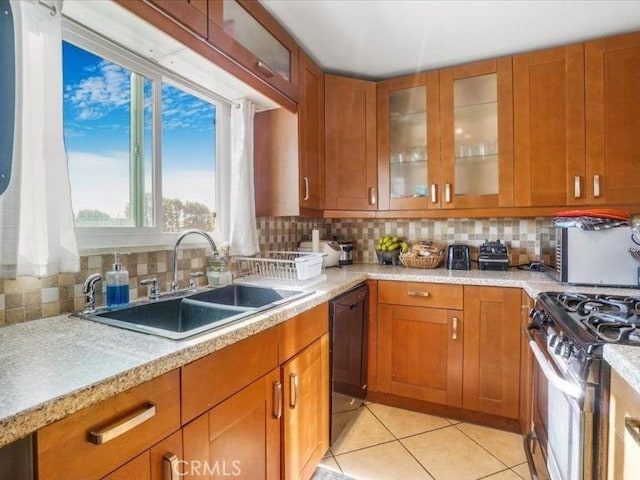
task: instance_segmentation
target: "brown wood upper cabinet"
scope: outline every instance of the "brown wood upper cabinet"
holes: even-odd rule
[[[376,83],[331,75],[325,75],[325,163],[326,179],[325,208],[331,210],[376,210],[378,201],[376,157]]]
[[[210,43],[262,80],[276,89],[295,102],[298,102],[298,45],[283,27],[264,9],[257,0],[208,0],[208,23],[207,38]]]
[[[517,55],[513,59],[514,93],[515,185],[515,206],[556,206],[585,204],[585,188],[584,179],[585,171],[584,90],[584,57],[582,44],[578,44]]]
[[[301,214],[308,214],[306,210],[321,211],[324,207],[325,192],[324,188],[325,170],[325,94],[324,72],[300,49],[299,68],[300,81],[299,90],[298,121],[299,143],[299,180],[300,184],[299,199]]]
[[[379,210],[415,210],[431,208],[440,208],[441,203],[438,191],[440,184],[439,92],[439,73],[435,71],[382,81],[377,84],[378,158],[378,166]]]
[[[639,205],[640,198],[640,108],[640,32],[591,41],[585,44],[586,95],[586,191],[588,203],[615,205]]]
[[[173,18],[186,28],[192,31],[203,38],[207,38],[208,6],[208,0],[144,0],[155,6]]]
[[[516,288],[508,288],[464,286],[464,365],[463,408],[515,419],[519,419],[519,403],[520,348],[521,290]]]
[[[441,195],[442,208],[474,208],[507,207],[513,205],[513,90],[511,57],[497,59],[440,70]]]

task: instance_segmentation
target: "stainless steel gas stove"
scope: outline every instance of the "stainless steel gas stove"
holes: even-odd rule
[[[530,348],[535,358],[533,369],[533,430],[525,439],[525,447],[533,479],[544,474],[555,480],[600,480],[606,478],[606,462],[609,371],[602,359],[602,350],[605,343],[640,345],[640,297],[559,292],[546,292],[538,297],[527,330]],[[534,457],[536,444],[540,444],[542,456],[548,472],[536,472]]]

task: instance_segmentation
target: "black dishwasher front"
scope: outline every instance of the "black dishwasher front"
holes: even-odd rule
[[[331,443],[332,445],[363,403],[367,393],[367,338],[368,306],[368,288],[366,284],[362,284],[330,301],[329,315],[331,338],[330,354],[331,354]]]

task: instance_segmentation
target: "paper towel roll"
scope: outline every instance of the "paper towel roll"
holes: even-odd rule
[[[320,252],[320,243],[319,230],[315,228],[312,231],[312,248],[313,252]]]

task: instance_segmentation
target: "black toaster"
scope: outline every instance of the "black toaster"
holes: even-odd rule
[[[447,263],[447,268],[450,270],[470,270],[471,266],[470,255],[470,250],[468,245],[454,244],[448,246]]]

